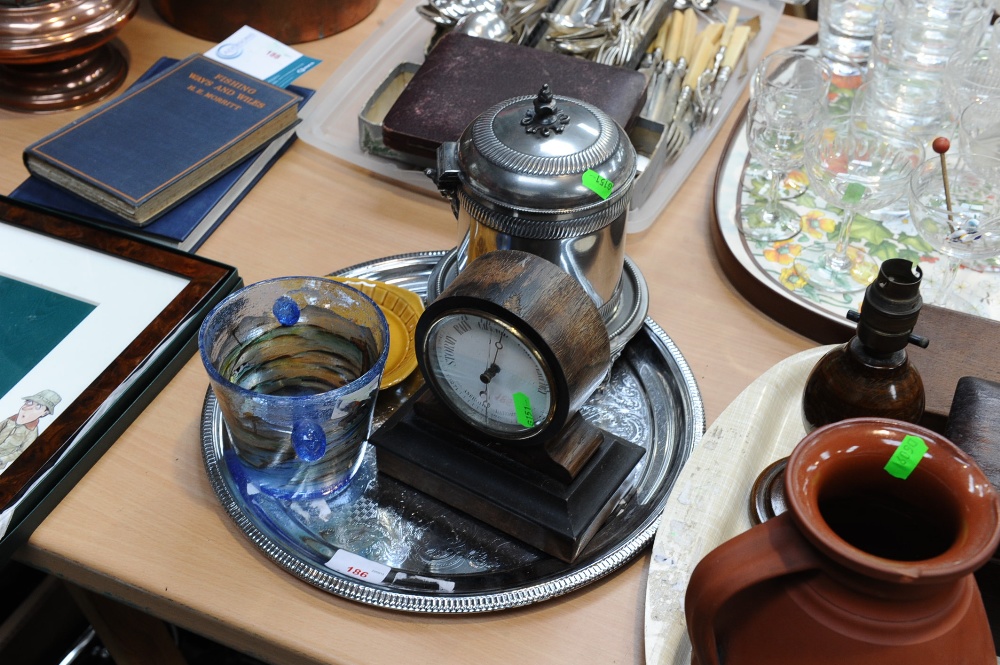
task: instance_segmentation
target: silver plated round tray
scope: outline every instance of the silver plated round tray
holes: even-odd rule
[[[626,482],[630,488],[604,525],[573,564],[557,560],[378,472],[375,449],[369,446],[364,467],[346,491],[332,499],[303,502],[281,502],[240,484],[229,436],[211,388],[205,398],[202,423],[203,456],[212,486],[226,511],[247,537],[276,564],[305,581],[338,596],[383,608],[426,613],[469,613],[507,609],[546,600],[580,588],[623,566],[651,541],[674,480],[706,428],[703,406],[693,375],[674,343],[656,323],[649,319],[628,344],[614,366],[607,383],[586,403],[582,414],[594,424],[646,448],[647,453]],[[386,258],[337,271],[338,275],[370,278],[393,283],[425,296],[429,275],[446,252],[426,252]],[[379,394],[375,423],[376,428],[421,385],[418,371],[406,381]]]

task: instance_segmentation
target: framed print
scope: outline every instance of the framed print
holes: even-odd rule
[[[212,306],[242,283],[236,268],[67,218],[0,196],[0,562],[28,537],[31,531],[197,349],[197,328]]]

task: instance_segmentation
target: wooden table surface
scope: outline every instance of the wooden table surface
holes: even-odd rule
[[[17,559],[269,662],[358,664],[525,663],[644,663],[644,611],[648,550],[616,573],[571,594],[520,609],[479,615],[429,616],[381,610],[327,594],[280,569],[250,543],[222,509],[207,479],[200,451],[199,418],[208,380],[198,357],[192,358],[32,535]],[[456,242],[455,220],[444,200],[399,186],[339,160],[299,140],[199,250],[199,254],[236,266],[246,282],[290,274],[323,274],[345,266],[398,253],[451,248]],[[679,194],[644,235],[627,239],[627,251],[645,275],[650,291],[650,315],[672,337],[690,365],[700,388],[709,424],[755,378],[783,358],[815,345],[751,307],[728,283],[715,258],[709,232],[713,177],[732,123],[731,117]],[[212,45],[167,26],[145,2],[138,13],[119,35],[130,56],[129,83],[161,56],[183,57]],[[9,192],[27,176],[21,158],[23,147],[82,114],[83,110],[44,115],[0,112],[0,191]],[[371,16],[343,33],[295,48],[323,62],[296,82],[317,89],[398,6],[397,0],[384,0]],[[813,33],[815,23],[785,16],[768,50],[799,42]]]

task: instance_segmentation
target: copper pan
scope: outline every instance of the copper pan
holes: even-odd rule
[[[356,24],[369,15],[378,4],[378,0],[152,0],[152,5],[165,21],[182,31],[196,37],[216,42],[223,40],[244,25],[248,25],[287,45],[316,40],[338,33]]]

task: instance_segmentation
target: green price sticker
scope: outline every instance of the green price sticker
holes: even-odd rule
[[[512,395],[516,416],[518,423],[525,427],[530,428],[535,426],[530,400],[524,393],[518,392]]]
[[[924,454],[928,451],[928,447],[922,438],[913,435],[909,435],[904,437],[884,468],[890,475],[903,480],[907,479],[922,459]]]
[[[614,183],[602,176],[592,169],[588,169],[582,176],[582,181],[583,185],[605,200],[611,195]]]
[[[857,203],[861,201],[866,191],[865,186],[859,183],[850,183],[845,190],[842,200],[843,203]]]

